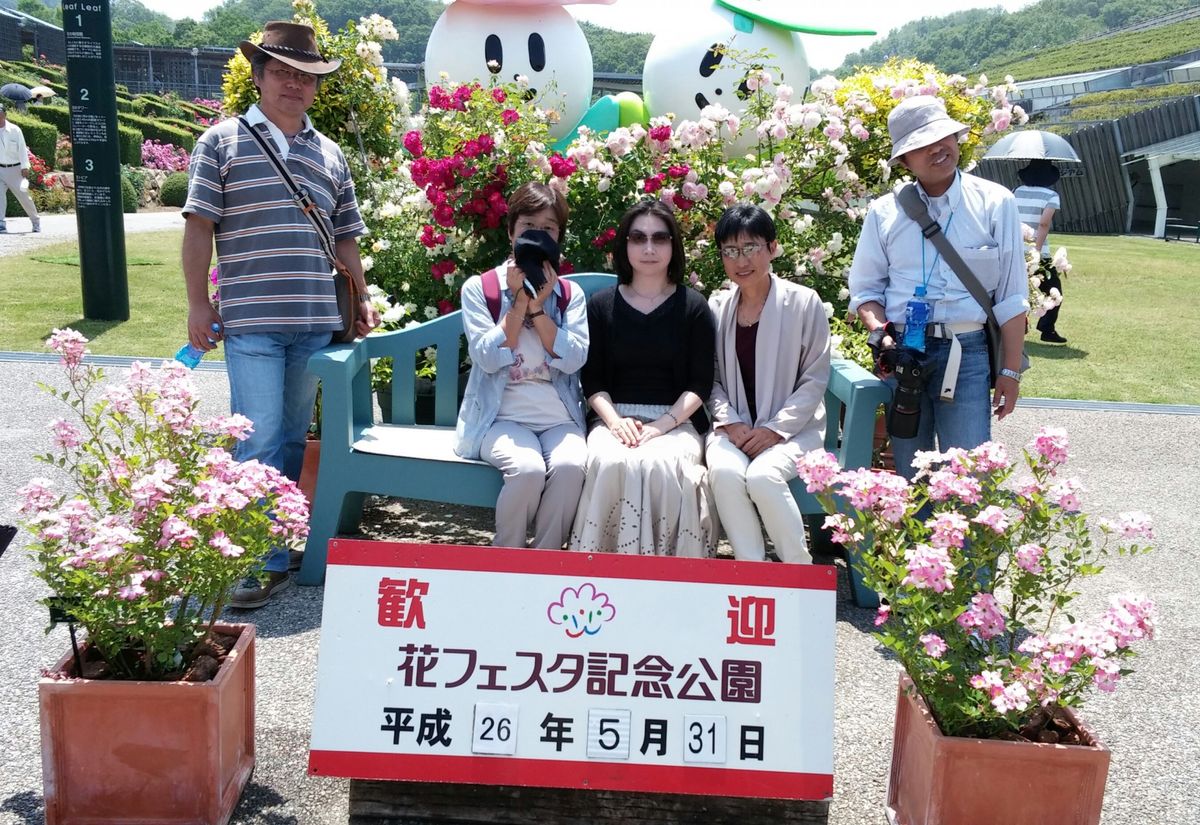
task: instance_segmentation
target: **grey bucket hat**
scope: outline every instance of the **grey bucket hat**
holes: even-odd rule
[[[949,117],[942,99],[931,95],[917,95],[905,99],[891,111],[888,117],[888,131],[894,147],[888,164],[895,165],[900,157],[910,151],[930,145],[952,134],[961,135],[969,130],[968,126]]]

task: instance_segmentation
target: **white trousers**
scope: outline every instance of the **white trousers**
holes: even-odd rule
[[[22,176],[20,166],[0,168],[0,226],[4,226],[3,206],[6,190],[11,190],[18,202],[30,218],[34,227],[40,226],[40,219],[35,205],[28,191],[28,181]]]
[[[733,548],[736,560],[761,561],[765,559],[765,545],[762,532],[764,526],[779,557],[787,563],[812,563],[807,545],[803,518],[787,483],[797,476],[796,461],[804,451],[794,442],[785,442],[769,448],[752,460],[720,430],[708,435],[706,451],[709,481],[713,492],[720,521]]]
[[[493,546],[525,548],[531,524],[534,529],[533,548],[562,549],[572,526],[583,486],[587,459],[587,444],[581,429],[574,423],[563,424],[538,433],[512,421],[496,421],[486,433],[481,446],[481,457],[501,471],[504,477],[503,487],[496,504],[496,533]]]

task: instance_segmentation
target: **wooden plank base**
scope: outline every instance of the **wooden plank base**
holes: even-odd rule
[[[828,825],[829,802],[754,799],[567,789],[410,782],[351,780],[349,795],[349,825],[417,825],[431,822],[498,825],[573,823],[624,823],[628,825],[678,823],[747,825],[756,822],[769,822],[773,825]]]

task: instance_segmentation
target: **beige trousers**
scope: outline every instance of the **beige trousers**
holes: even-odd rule
[[[6,190],[11,190],[17,200],[31,220],[34,227],[40,226],[40,217],[28,191],[28,180],[23,177],[19,166],[0,168],[0,206],[5,199]],[[0,227],[5,226],[5,220],[0,211]]]

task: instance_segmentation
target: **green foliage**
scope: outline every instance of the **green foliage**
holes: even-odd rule
[[[142,132],[138,129],[119,122],[118,129],[118,142],[120,159],[121,163],[130,166],[139,166],[141,162],[141,149],[144,139]]]
[[[62,13],[61,6],[50,7],[39,0],[18,0],[16,7],[18,11],[58,26],[62,26]]]
[[[646,56],[654,34],[648,33],[631,33],[619,32],[582,21],[580,25],[591,48],[595,73],[622,73],[641,76]]]
[[[31,190],[31,196],[40,214],[55,213],[63,213],[73,210],[75,205],[73,191],[59,187],[43,190]],[[16,214],[24,214],[20,212]]]
[[[136,213],[138,210],[138,196],[133,184],[127,175],[122,174],[121,179],[122,209],[124,213]]]
[[[27,114],[55,127],[60,134],[70,135],[70,111],[67,106],[51,105],[34,105],[28,107]]]
[[[1013,13],[995,7],[956,12],[940,18],[923,18],[890,31],[886,37],[847,57],[836,73],[840,76],[850,73],[855,67],[878,64],[892,56],[912,57],[935,65],[945,72],[973,73],[981,71],[998,78],[1010,74],[1020,80],[1139,62],[1131,59],[1092,66],[1076,66],[1074,61],[1085,60],[1104,40],[1077,45],[1069,60],[1049,57],[1062,45],[1081,38],[1099,34],[1112,27],[1131,24],[1194,5],[1194,0],[1043,0]],[[1167,27],[1144,33],[1174,47],[1162,56],[1180,53],[1199,40],[1166,36]],[[1039,66],[1035,70],[1015,62],[1015,55],[1028,55]]]
[[[55,126],[24,114],[9,111],[6,118],[21,129],[24,135],[28,149],[51,166],[54,164],[59,131]]]
[[[1200,17],[1148,30],[1115,35],[1107,38],[1031,51],[1023,56],[1014,56],[1007,59],[1002,54],[987,59],[987,72],[996,76],[1012,74],[1019,81],[1151,62],[1169,57],[1195,47],[1200,41]]]
[[[120,114],[119,119],[121,124],[137,128],[145,138],[184,147],[190,152],[194,148],[195,140],[195,135],[191,130],[177,127],[153,118],[127,114]]]
[[[1066,117],[1067,121],[1091,121],[1115,119],[1157,106],[1174,99],[1200,94],[1200,81],[1093,93],[1082,95],[1071,101]]]
[[[188,188],[188,175],[184,172],[175,172],[165,178],[160,189],[160,201],[163,206],[182,207],[186,201]]]

